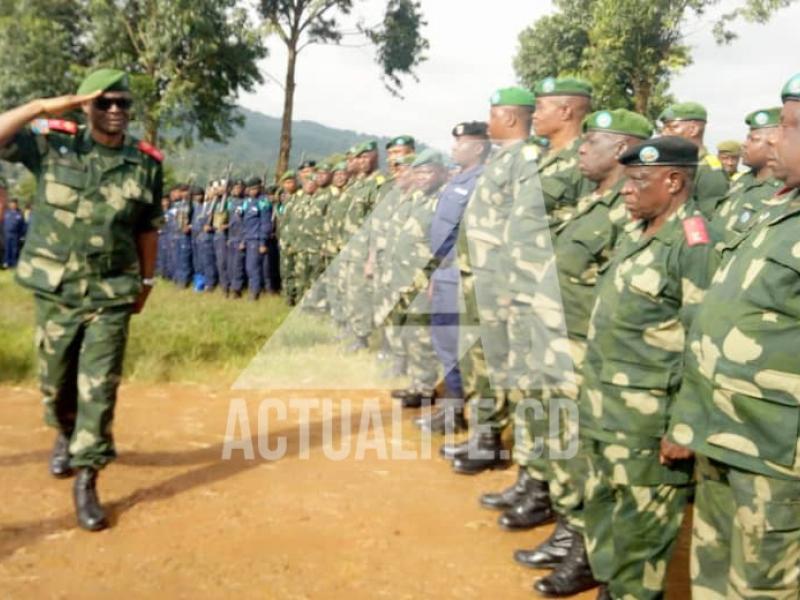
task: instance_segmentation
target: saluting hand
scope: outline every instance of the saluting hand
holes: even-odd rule
[[[42,113],[57,116],[70,111],[77,109],[83,104],[92,100],[100,96],[103,92],[101,89],[90,94],[85,94],[81,95],[73,94],[50,98],[40,99],[39,101]]]

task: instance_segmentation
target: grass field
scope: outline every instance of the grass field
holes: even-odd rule
[[[160,280],[150,297],[144,313],[133,318],[124,374],[129,380],[159,382],[174,381],[211,383],[229,386],[286,317],[290,310],[279,297],[269,296],[257,302],[225,299],[221,294],[200,294],[190,290],[178,289],[169,283]],[[1,271],[0,276],[0,382],[29,382],[35,379],[35,355],[33,345],[34,317],[31,293],[14,283],[11,271]]]

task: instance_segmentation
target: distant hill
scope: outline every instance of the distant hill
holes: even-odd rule
[[[237,128],[233,137],[225,144],[204,142],[197,144],[191,149],[169,154],[168,163],[179,177],[188,177],[193,174],[198,182],[222,176],[229,162],[233,163],[233,176],[262,175],[267,166],[272,176],[278,158],[281,123],[280,119],[242,108],[246,121],[242,128]],[[334,129],[312,121],[294,121],[293,138],[290,166],[294,167],[300,162],[301,158],[319,160],[338,152],[343,152],[356,143],[376,139],[382,151],[389,138],[370,135],[349,130]]]

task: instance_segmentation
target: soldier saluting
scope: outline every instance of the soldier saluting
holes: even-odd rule
[[[37,331],[36,338],[40,369],[39,376],[47,424],[58,430],[49,470],[54,477],[67,477],[75,470],[74,498],[78,525],[93,532],[108,525],[96,492],[97,472],[116,457],[111,429],[131,314],[141,312],[152,286],[157,250],[157,230],[162,220],[162,155],[157,149],[126,134],[132,101],[126,72],[103,68],[88,75],[74,95],[35,100],[0,115],[0,158],[24,164],[38,180],[33,209],[35,214],[16,274],[17,281],[34,292]],[[86,116],[86,128],[65,120],[43,118],[49,115],[58,115],[80,108]]]

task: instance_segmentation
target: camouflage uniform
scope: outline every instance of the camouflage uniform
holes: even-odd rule
[[[693,199],[706,220],[713,221],[719,204],[728,193],[730,182],[719,160],[716,156],[709,154],[705,148],[701,148],[694,184],[694,190]]]
[[[374,207],[379,190],[385,181],[385,177],[380,172],[376,171],[356,182],[347,192],[352,198],[343,222],[344,235],[348,240],[344,257],[345,269],[345,296],[346,318],[356,338],[368,338],[373,328],[372,284],[364,274],[364,266],[367,262],[369,238],[368,220]]]
[[[322,194],[316,193],[310,195],[304,192],[299,197],[300,202],[297,207],[297,216],[298,216],[293,245],[296,254],[295,263],[295,276],[298,298],[302,298],[310,290],[319,267],[320,255],[320,242],[325,219],[326,204],[320,201]]]
[[[116,457],[111,429],[132,306],[141,290],[140,267],[136,242],[137,234],[156,230],[162,223],[161,197],[163,176],[159,151],[126,135],[122,148],[112,149],[95,144],[88,131],[61,120],[39,120],[16,135],[0,152],[0,159],[23,163],[37,179],[34,213],[16,275],[17,281],[34,292],[40,387],[44,397],[45,421],[70,437],[71,466],[100,468]]]
[[[306,233],[309,241],[305,251],[308,255],[306,259],[308,266],[308,287],[312,291],[308,301],[309,307],[319,310],[325,310],[327,305],[326,298],[326,282],[322,277],[329,265],[331,258],[327,251],[327,245],[325,236],[328,207],[332,199],[333,186],[327,186],[317,190],[314,196],[312,205],[307,216],[309,222]]]
[[[777,199],[785,204],[766,221],[729,244],[687,339],[684,381],[672,411],[670,438],[677,443],[692,448],[697,454],[697,494],[695,504],[691,570],[694,598],[797,598],[800,593],[800,469],[798,426],[800,418],[798,383],[800,379],[796,351],[800,319],[800,257],[797,232],[800,221],[800,191],[783,192]]]
[[[384,299],[383,294],[382,274],[385,267],[385,255],[390,223],[398,201],[400,191],[397,187],[395,179],[388,179],[381,187],[376,200],[375,207],[369,219],[369,243],[368,254],[374,258],[372,281],[372,289],[373,323],[376,328],[381,326],[378,316]]]
[[[296,255],[295,242],[296,230],[300,217],[300,209],[299,205],[300,191],[293,194],[285,197],[282,206],[282,211],[279,211],[277,221],[280,256],[281,290],[282,295],[289,304],[295,304],[299,298],[295,270]]]
[[[584,511],[587,547],[595,579],[607,582],[613,598],[662,598],[666,570],[690,492],[691,470],[690,460],[667,467],[659,463],[659,444],[667,428],[672,399],[681,384],[685,333],[705,293],[718,260],[704,220],[691,200],[673,213],[653,236],[644,236],[644,222],[633,223],[623,243],[618,246],[599,283],[587,335],[588,347],[583,369],[584,381],[579,404],[583,451],[590,459]]]
[[[345,324],[345,317],[342,293],[344,287],[342,272],[343,259],[341,252],[345,243],[342,232],[343,220],[349,206],[350,197],[347,193],[347,188],[338,188],[330,185],[330,198],[323,227],[323,255],[328,266],[325,273],[325,294],[331,317],[337,324],[341,325]]]
[[[768,178],[760,182],[750,171],[739,176],[731,187],[727,196],[718,207],[712,225],[720,231],[723,238],[727,241],[731,241],[737,236],[747,231],[760,221],[760,215],[771,208],[775,203],[775,195],[782,183],[774,178]]]

